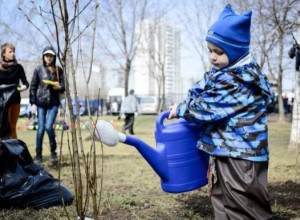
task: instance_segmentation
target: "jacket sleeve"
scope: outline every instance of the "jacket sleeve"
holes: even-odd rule
[[[291,59],[293,59],[295,57],[296,53],[296,48],[294,44],[293,47],[289,50],[288,54]]]
[[[37,102],[37,91],[40,79],[39,78],[38,72],[38,68],[35,68],[31,82],[30,88],[29,92],[30,104],[36,104]]]
[[[297,51],[296,55],[296,59],[295,66],[296,71],[299,71],[300,67],[300,51]]]
[[[63,92],[65,91],[65,87],[64,76],[63,69],[59,67],[58,66],[59,72],[59,83],[61,87],[62,88],[58,91]]]
[[[28,83],[24,69],[22,65],[20,65],[20,78],[22,82],[22,84],[26,86],[26,90],[29,86],[29,83]]]
[[[205,86],[203,90],[199,88],[199,86],[197,83],[191,90],[190,88],[188,98],[184,102],[179,104],[177,108],[177,116],[196,123],[201,124],[215,122],[223,119],[232,115],[241,110],[247,106],[251,103],[254,102],[254,98],[251,94],[251,89],[247,88],[242,84],[237,82],[234,77],[229,74],[224,73],[219,76],[215,81],[208,81]]]

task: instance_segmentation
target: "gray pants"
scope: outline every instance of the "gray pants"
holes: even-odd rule
[[[215,163],[217,175],[217,182],[213,185],[211,197],[215,219],[218,220],[262,220],[271,219],[272,217],[268,192],[267,187],[267,180],[268,162],[254,162],[245,160],[235,159],[224,157],[216,157]]]

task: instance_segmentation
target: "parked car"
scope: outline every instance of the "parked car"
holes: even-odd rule
[[[137,97],[139,104],[139,114],[157,114],[159,109],[159,98],[156,96],[150,96],[138,95]],[[165,105],[162,109],[162,111],[167,110],[170,105],[172,105],[172,101],[169,99],[165,99]]]
[[[103,100],[90,100],[89,104],[90,108],[91,115],[97,115],[98,110],[100,115],[101,113],[101,111]],[[80,116],[88,115],[88,113],[87,102],[85,101],[81,101],[79,104],[80,107],[79,112]]]
[[[90,100],[90,105],[91,115],[96,115],[98,110],[99,110],[99,114],[101,113],[101,109],[103,101],[104,100]],[[81,99],[78,98],[77,101],[79,109],[79,114],[80,116],[84,116],[88,115],[87,103],[85,100]],[[61,111],[60,109],[61,116],[64,114],[64,110],[66,106],[65,105],[65,99],[61,100]],[[73,114],[77,115],[76,107],[76,103],[74,99],[72,99],[72,102]]]
[[[31,106],[29,100],[29,98],[22,98],[21,101],[20,106],[20,110],[19,117],[26,117],[30,118],[31,116]]]
[[[106,106],[107,114],[112,115],[118,115],[120,112],[121,104],[125,97],[125,92],[124,88],[113,88],[108,91],[107,99],[108,103],[107,103],[108,105]]]

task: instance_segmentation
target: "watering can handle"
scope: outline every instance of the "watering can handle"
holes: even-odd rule
[[[164,124],[163,123],[164,119],[168,117],[170,113],[169,109],[168,111],[161,112],[158,116],[156,120],[156,128],[162,130],[164,128]]]

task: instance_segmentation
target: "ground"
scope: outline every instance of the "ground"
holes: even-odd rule
[[[103,193],[99,219],[152,219],[171,220],[194,219],[202,219],[206,220],[213,219],[212,210],[209,198],[206,193],[206,187],[186,193],[178,194],[172,194],[163,192],[160,186],[160,180],[151,168],[136,150],[132,147],[121,144],[115,147],[103,147],[104,154],[101,157],[101,145],[97,142],[97,150],[98,170],[99,176],[103,177]],[[269,190],[273,213],[276,220],[300,219],[300,162],[298,158],[299,154],[297,151],[287,151],[291,122],[279,123],[276,120],[276,114],[269,117],[269,139],[270,152],[269,177]],[[53,207],[53,208],[38,210],[15,210],[0,210],[0,219],[10,220],[49,219],[68,219],[62,207]],[[138,116],[135,126],[135,132],[137,137],[143,140],[151,146],[155,147],[153,131],[155,126],[155,116]],[[70,162],[68,154],[67,139],[66,133],[64,133],[63,156],[63,167],[61,171],[61,177],[62,181],[69,189],[73,191],[73,183]],[[25,119],[19,119],[19,138],[26,142],[32,155],[34,156],[35,138],[36,131],[26,129],[25,124]],[[58,175],[57,169],[49,166],[47,160],[49,156],[49,146],[47,142],[47,137],[45,134],[44,157],[45,161],[43,164],[56,178]],[[122,122],[117,120],[117,117],[103,117],[101,118],[112,122],[117,129],[121,131]],[[88,132],[83,129],[85,151],[90,148],[90,138],[88,138]],[[75,205],[67,207],[71,219],[75,219],[76,213]],[[104,163],[103,174],[101,170],[101,164],[102,158]],[[58,141],[61,136],[61,131],[57,131]],[[92,210],[90,207],[87,215],[91,216]],[[85,125],[87,125],[87,119],[84,117]]]

